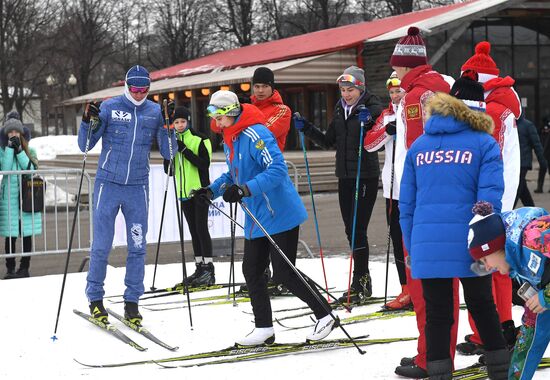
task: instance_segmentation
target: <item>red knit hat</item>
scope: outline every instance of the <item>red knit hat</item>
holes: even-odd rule
[[[473,70],[480,74],[485,74],[494,75],[498,76],[500,71],[494,61],[489,54],[490,54],[491,44],[486,41],[482,41],[476,45],[475,50],[475,54],[462,65],[461,71]]]
[[[424,41],[420,35],[419,29],[413,26],[408,29],[407,36],[401,37],[395,47],[395,48],[390,60],[390,65],[393,67],[408,67],[413,68],[419,66],[428,64],[427,58],[426,47]]]

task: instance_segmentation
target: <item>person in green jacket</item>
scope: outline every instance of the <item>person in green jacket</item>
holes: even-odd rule
[[[41,213],[36,211],[32,213],[22,211],[20,204],[20,187],[21,179],[19,175],[4,175],[1,184],[0,209],[0,236],[5,237],[5,253],[10,254],[16,252],[16,241],[19,236],[23,236],[23,252],[32,252],[32,236],[42,234],[42,228]],[[10,117],[3,125],[2,137],[7,140],[7,145],[0,148],[0,171],[8,171],[37,169],[38,165],[36,153],[33,149],[29,148],[27,140],[24,136],[24,127],[20,120]],[[6,259],[7,274],[4,279],[29,277],[30,256],[21,257],[19,270],[15,271],[16,263],[14,258]]]
[[[196,267],[195,272],[188,277],[188,285],[194,286],[205,285],[211,285],[215,283],[215,273],[212,255],[212,243],[208,228],[208,217],[209,205],[199,201],[196,197],[190,197],[191,191],[210,185],[209,170],[212,153],[211,143],[209,139],[195,131],[191,126],[191,113],[186,107],[180,106],[175,108],[172,119],[176,133],[179,153],[175,155],[174,163],[177,192],[191,235]],[[165,172],[168,172],[169,160],[164,161]]]

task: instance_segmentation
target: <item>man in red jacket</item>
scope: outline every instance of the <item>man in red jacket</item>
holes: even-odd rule
[[[516,123],[522,112],[521,103],[518,95],[512,87],[515,82],[513,78],[507,76],[503,78],[499,76],[500,71],[490,55],[491,44],[485,40],[476,45],[475,54],[464,63],[460,70],[476,70],[479,74],[479,82],[483,84],[485,93],[486,113],[493,119],[495,126],[493,136],[499,144],[503,161],[505,187],[502,202],[502,212],[509,211],[513,209],[520,178],[520,151],[519,138]],[[513,347],[515,342],[515,327],[512,318],[512,283],[509,276],[494,272],[493,277],[493,295],[506,340],[509,347]],[[468,355],[483,353],[482,342],[472,318],[469,317],[470,325],[474,333],[465,337],[466,342],[457,345],[457,349],[460,353]]]
[[[410,27],[407,34],[398,41],[390,60],[390,64],[401,81],[401,87],[406,93],[401,102],[396,113],[396,141],[394,165],[395,175],[393,198],[399,200],[400,184],[403,173],[405,158],[408,150],[414,141],[424,133],[425,111],[428,99],[437,92],[449,92],[450,86],[445,80],[442,75],[435,71],[428,63],[425,44],[416,27]],[[394,372],[401,376],[412,378],[420,378],[427,377],[426,366],[426,342],[424,330],[426,322],[425,304],[423,294],[421,280],[411,278],[410,268],[406,268],[407,284],[415,310],[419,335],[417,350],[418,354],[412,358],[404,358]],[[455,321],[451,333],[451,345],[450,350],[451,358],[454,358],[458,323],[458,282],[455,278],[453,285],[456,303]],[[405,250],[405,257],[409,254]]]
[[[281,96],[278,91],[274,89],[274,74],[268,67],[260,67],[255,70],[252,80],[252,86],[253,94],[251,97],[251,103],[261,110],[267,120],[266,127],[272,132],[276,139],[279,149],[283,152],[285,147],[286,139],[290,128],[291,118],[291,113],[290,108],[283,103]],[[217,133],[222,133],[216,126],[215,123],[211,122],[211,130]]]

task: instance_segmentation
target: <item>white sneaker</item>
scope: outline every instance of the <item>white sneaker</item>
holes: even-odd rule
[[[274,327],[268,327],[266,328],[255,328],[248,334],[244,337],[236,341],[235,346],[258,346],[266,344],[267,345],[273,344],[275,340]]]
[[[334,328],[338,326],[339,318],[333,319],[330,314],[318,320],[314,328],[313,332],[306,337],[306,342],[314,341],[318,341],[323,339],[329,335]]]

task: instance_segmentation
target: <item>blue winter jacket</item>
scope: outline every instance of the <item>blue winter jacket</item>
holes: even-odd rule
[[[228,146],[224,144],[224,149],[229,170],[213,182],[210,186],[215,198],[221,196],[231,184],[246,185],[252,196],[243,198],[243,202],[250,210],[270,235],[287,231],[303,223],[307,218],[307,212],[299,196],[288,175],[288,171],[282,154],[273,135],[263,124],[253,124],[241,132],[233,142],[234,156],[232,162],[229,158],[230,154]],[[258,226],[254,224],[250,217],[246,214],[245,223],[245,238],[249,240],[265,236]],[[252,106],[248,106],[243,113],[249,111]]]
[[[100,115],[101,125],[91,136],[89,149],[93,148],[100,138],[102,138],[102,149],[98,164],[96,180],[103,180],[119,184],[137,185],[142,184],[148,184],[149,168],[149,158],[153,139],[156,138],[162,156],[166,159],[170,159],[170,153],[167,130],[164,126],[164,121],[159,104],[147,100],[139,106],[135,105],[122,95],[104,101],[100,107]],[[89,124],[83,121],[78,134],[78,143],[80,148],[84,153],[86,146],[86,141]],[[171,133],[173,153],[177,151],[177,145],[175,134]]]
[[[498,145],[492,136],[493,122],[487,115],[470,110],[463,102],[447,94],[439,93],[432,98],[428,110],[432,114],[425,126],[425,133],[414,142],[407,154],[401,188],[399,205],[400,211],[400,220],[405,247],[411,256],[411,270],[413,278],[437,278],[472,277],[476,275],[469,269],[473,261],[468,250],[468,239],[469,222],[473,216],[471,209],[475,203],[482,200],[492,203],[496,212],[500,212],[502,195],[504,190],[502,162]]]

